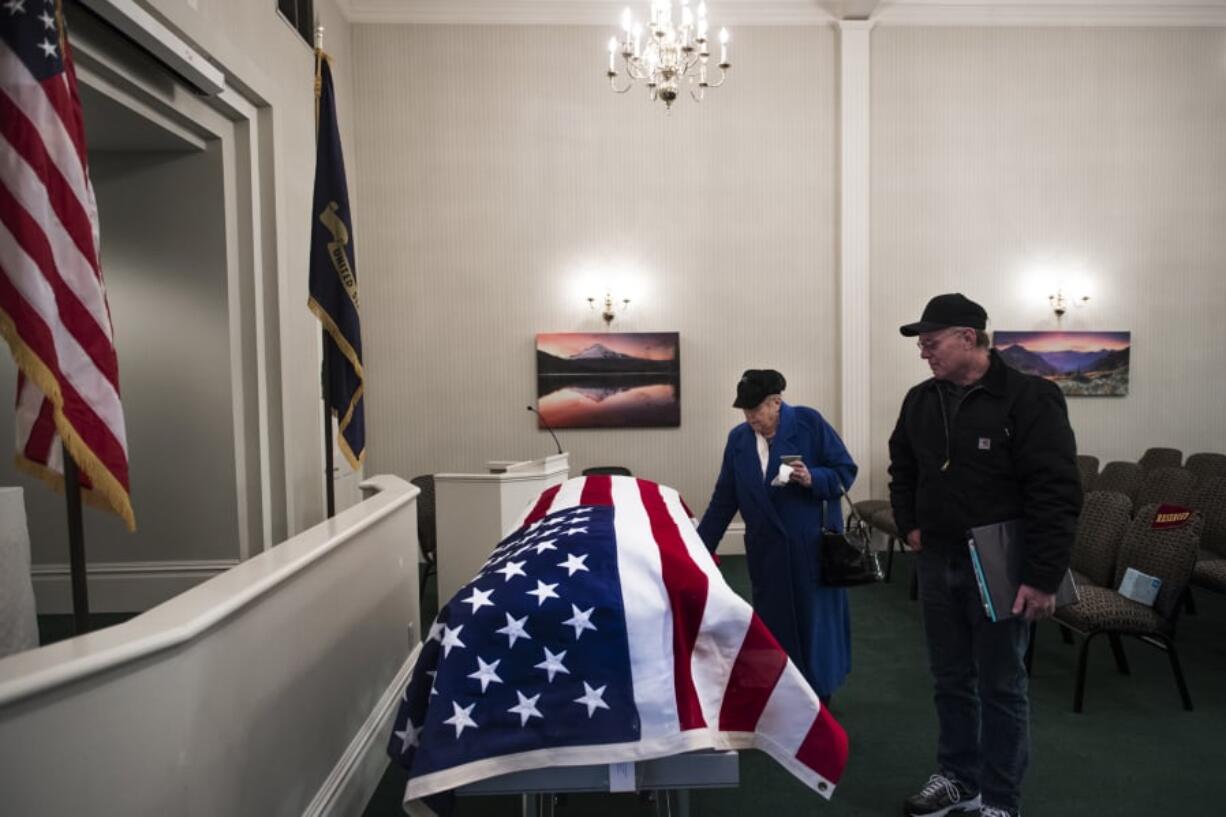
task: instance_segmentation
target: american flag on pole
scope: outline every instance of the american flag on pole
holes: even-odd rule
[[[70,52],[58,4],[49,0],[0,0],[0,329],[20,369],[16,408],[17,464],[62,489],[64,445],[79,466],[85,500],[115,512],[135,528],[129,493],[127,446],[111,320],[99,261],[98,218],[88,171],[81,108]]]
[[[696,532],[689,512],[675,490],[642,479],[603,475],[573,479],[544,491],[509,536],[498,544],[478,575],[441,610],[421,647],[393,727],[388,753],[410,772],[404,800],[411,815],[444,814],[451,808],[448,792],[467,783],[508,772],[545,767],[637,761],[702,749],[762,749],[820,795],[829,798],[847,762],[848,738],[748,604],[726,584]]]

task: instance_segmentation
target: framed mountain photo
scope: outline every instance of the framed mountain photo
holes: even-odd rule
[[[1128,394],[1130,366],[1130,331],[1097,332],[1087,331],[996,331],[993,336],[993,343],[1001,357],[1009,366],[1020,371],[1041,376],[1056,383],[1067,396],[1123,396]]]
[[[676,427],[680,425],[680,369],[678,332],[632,333],[544,333],[536,335],[537,383],[537,409],[542,419],[554,428],[575,428]]]

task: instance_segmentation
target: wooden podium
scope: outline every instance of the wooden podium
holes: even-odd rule
[[[443,473],[435,474],[437,547],[436,552],[439,608],[445,605],[456,592],[474,577],[506,530],[521,514],[529,501],[546,488],[564,481],[569,477],[568,454],[564,453],[528,461],[495,461],[488,463],[490,472],[477,474]]]

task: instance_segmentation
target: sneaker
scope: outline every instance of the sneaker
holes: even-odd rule
[[[939,774],[933,774],[920,792],[904,800],[904,814],[908,817],[939,817],[956,812],[974,812],[980,808],[981,796],[958,781]]]
[[[1007,809],[990,806],[981,806],[979,814],[982,817],[1021,817],[1018,813],[1012,812]]]

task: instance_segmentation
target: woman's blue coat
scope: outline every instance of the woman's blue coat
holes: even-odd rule
[[[850,623],[846,589],[820,586],[818,550],[825,519],[827,529],[842,530],[839,480],[849,488],[858,470],[837,433],[814,409],[782,403],[778,428],[770,443],[767,473],[763,478],[754,430],[745,422],[735,427],[728,436],[719,477],[698,530],[706,546],[714,551],[734,515],[739,511],[746,525],[745,544],[755,610],[820,696],[830,696],[842,683],[850,670]],[[795,483],[773,487],[768,484],[779,471],[781,455],[800,454],[812,475],[811,489]]]

